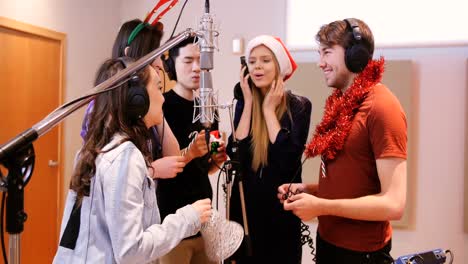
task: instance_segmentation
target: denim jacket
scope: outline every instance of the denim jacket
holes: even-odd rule
[[[127,141],[107,152],[98,155],[96,162],[96,174],[91,178],[90,194],[82,199],[81,212],[73,214],[76,197],[76,193],[70,189],[67,198],[62,221],[59,247],[54,259],[53,263],[81,264],[86,263],[149,263],[164,255],[177,245],[184,238],[196,234],[200,229],[200,222],[197,211],[190,205],[186,205],[167,217],[161,222],[155,194],[156,184],[149,176],[147,167],[142,154],[133,143]],[[103,149],[109,149],[120,141],[122,137],[118,135]]]

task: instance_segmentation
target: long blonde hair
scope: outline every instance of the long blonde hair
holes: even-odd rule
[[[251,142],[252,164],[252,168],[255,172],[261,167],[268,165],[268,155],[269,139],[268,130],[263,113],[262,108],[264,96],[258,88],[252,82],[252,95],[253,99],[252,110],[252,121],[251,125],[250,134],[252,138]],[[287,109],[287,103],[286,99],[287,93],[285,93],[280,104],[275,111],[276,116],[279,121]],[[274,58],[276,69],[276,74],[275,79],[282,78],[279,75],[279,65],[275,56],[273,56]]]

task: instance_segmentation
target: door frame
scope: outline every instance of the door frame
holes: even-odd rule
[[[62,105],[64,100],[65,83],[66,45],[66,34],[59,32],[36,26],[15,20],[0,16],[0,27],[33,35],[44,38],[50,39],[60,43],[60,62],[59,101],[59,105]],[[59,160],[57,192],[59,198],[57,202],[58,217],[56,221],[57,233],[60,234],[60,229],[64,203],[64,190],[63,192],[64,184],[64,177],[63,177],[65,168],[64,164],[65,158],[63,149],[64,145],[63,139],[64,141],[63,124],[58,124],[58,156]],[[18,131],[19,134],[22,131]],[[27,187],[25,191],[27,193]]]

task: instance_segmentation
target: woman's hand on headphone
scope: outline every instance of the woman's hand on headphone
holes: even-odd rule
[[[248,74],[244,74],[245,71],[249,71],[248,70],[247,66],[243,66],[241,69],[240,74],[240,85],[242,90],[244,101],[245,102],[251,102],[252,100],[252,93],[250,85],[249,87],[249,82],[248,80],[250,75],[247,73]]]
[[[263,112],[274,112],[278,106],[279,106],[284,95],[284,83],[282,79],[278,78],[278,79],[273,81],[271,85],[271,87],[267,93],[264,99],[262,107],[263,107]]]

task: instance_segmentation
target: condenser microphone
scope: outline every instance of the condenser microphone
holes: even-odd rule
[[[213,18],[209,11],[209,0],[205,0],[205,11],[201,19],[198,32],[200,51],[200,84],[199,93],[200,123],[206,128],[210,128],[214,121],[215,111],[215,101],[213,95],[213,85],[211,71],[213,68],[213,58],[215,46],[214,44],[214,40],[217,35],[213,28]]]

